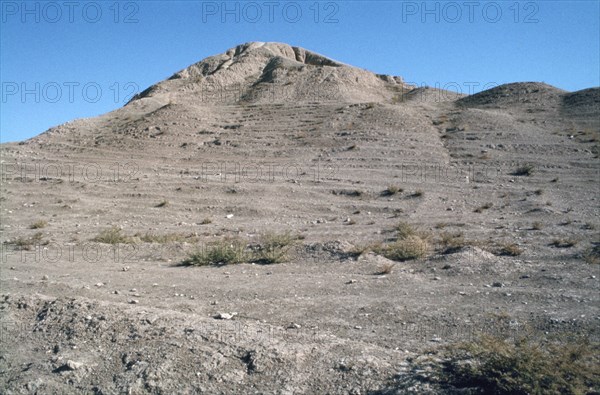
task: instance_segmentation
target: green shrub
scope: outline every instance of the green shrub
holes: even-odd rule
[[[190,254],[182,263],[182,265],[189,266],[205,266],[214,265],[218,266],[230,264],[237,264],[249,261],[250,257],[247,251],[247,244],[243,241],[239,239],[226,239],[205,246],[201,249]]]
[[[297,237],[292,236],[289,232],[279,234],[271,232],[267,232],[261,236],[258,248],[255,253],[254,261],[260,263],[268,264],[286,262],[289,258],[288,254],[290,247],[294,244]]]

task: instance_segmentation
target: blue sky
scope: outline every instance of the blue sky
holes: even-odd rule
[[[276,41],[306,48],[346,63],[380,73],[402,76],[407,82],[463,91],[517,81],[541,81],[572,91],[600,85],[600,5],[599,1],[401,1],[228,1],[10,1],[0,0],[0,79],[2,84],[0,129],[2,142],[24,140],[69,120],[98,115],[120,107],[131,95],[206,57],[247,41]]]

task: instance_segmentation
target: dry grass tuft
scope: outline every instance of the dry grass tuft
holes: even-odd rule
[[[428,242],[419,236],[415,235],[410,235],[408,236],[388,245],[384,246],[380,252],[387,258],[396,261],[402,261],[418,259],[425,257],[428,254],[430,247]]]
[[[495,254],[497,255],[504,256],[518,256],[522,254],[523,250],[517,245],[513,243],[508,243],[510,244],[505,244],[500,247],[500,248],[496,250]]]
[[[113,227],[103,231],[98,235],[91,240],[93,241],[108,244],[131,244],[134,242],[132,238],[123,234],[121,229],[117,227]]]
[[[520,165],[517,169],[516,168],[512,174],[512,175],[519,176],[531,176],[536,168],[531,164],[525,164],[521,166]]]
[[[565,239],[554,239],[551,244],[553,246],[559,248],[570,248],[578,244],[578,240],[567,238],[563,238]]]
[[[579,339],[556,342],[545,342],[523,338],[510,340],[489,336],[484,336],[475,341],[449,346],[442,352],[445,360],[441,369],[441,380],[460,388],[478,388],[479,393],[505,395],[548,394],[590,394],[600,390],[600,344],[584,339]]]
[[[237,238],[231,238],[212,243],[190,254],[181,264],[184,266],[218,266],[232,264],[237,264],[250,261],[250,256],[247,250],[247,243]]]
[[[50,243],[47,241],[43,241],[43,234],[40,232],[38,232],[33,235],[29,237],[19,237],[9,242],[5,242],[5,244],[14,245],[17,249],[22,250],[30,250],[36,245],[46,245]]]
[[[45,228],[48,224],[48,222],[44,220],[40,220],[35,222],[29,226],[29,229],[38,229]]]

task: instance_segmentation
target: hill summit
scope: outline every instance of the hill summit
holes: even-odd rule
[[[391,98],[397,91],[404,89],[413,89],[403,83],[402,77],[377,74],[341,63],[311,51],[281,43],[249,42],[232,48],[221,54],[209,57],[176,73],[167,80],[152,86],[132,99],[133,101],[149,97],[168,99],[174,101],[200,100],[209,103],[233,104],[243,102],[257,103],[279,101],[333,101],[352,102],[379,101]]]

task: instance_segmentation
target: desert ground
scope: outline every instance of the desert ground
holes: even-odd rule
[[[597,393],[600,389],[599,366],[600,317],[599,184],[600,88],[569,92],[536,81],[506,84],[470,96],[405,84],[400,77],[378,75],[284,43],[247,43],[193,65],[142,92],[122,108],[95,118],[74,120],[23,142],[2,144],[0,304],[1,318],[0,392],[7,394],[315,394],[494,393],[479,381],[461,382],[449,373],[452,347],[488,336],[508,342],[525,337],[536,344],[585,344],[575,369],[584,377],[562,387],[542,387],[528,393]],[[548,361],[563,369],[556,353]]]

